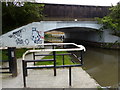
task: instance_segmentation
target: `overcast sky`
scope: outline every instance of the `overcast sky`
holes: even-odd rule
[[[69,4],[82,5],[89,5],[102,6],[107,6],[116,5],[118,1],[119,3],[120,0],[36,0],[37,2],[44,3],[49,3],[62,4]]]

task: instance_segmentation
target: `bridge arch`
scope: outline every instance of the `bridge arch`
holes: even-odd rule
[[[44,32],[45,32],[58,29],[65,28],[74,28],[72,27],[79,28],[89,28],[95,30],[99,30],[100,29],[102,25],[98,24],[97,21],[41,21],[40,24],[42,30],[44,30]]]
[[[72,39],[76,40],[74,39],[79,40],[83,40],[95,42],[103,42],[104,40],[104,38],[101,38],[97,31],[100,31],[100,29],[102,25],[98,24],[97,25],[97,21],[42,21],[41,23],[43,27],[44,31],[45,32],[54,30],[59,31],[61,31],[65,33],[65,38],[69,39],[68,38],[72,40]]]
[[[48,31],[60,31],[65,33],[64,37],[65,36],[64,38],[66,38],[64,39],[69,41],[70,39],[70,43],[72,41],[83,41],[98,42],[103,42],[104,40],[104,38],[102,37],[100,37],[100,32],[98,32],[98,29],[96,29],[85,27],[68,27],[70,28],[65,27],[67,28],[62,28],[51,30]],[[101,35],[105,34],[103,33],[105,32],[101,31]],[[77,42],[72,42],[75,43]]]

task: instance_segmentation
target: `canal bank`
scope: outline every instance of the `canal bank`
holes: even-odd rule
[[[87,46],[95,47],[107,49],[111,49],[120,50],[120,43],[117,41],[116,41],[113,43],[97,42],[89,41],[83,40],[77,39],[79,40],[75,39],[66,38],[65,40],[64,38],[64,42],[68,42],[77,43]]]
[[[84,62],[83,69],[93,78],[103,87],[107,87],[116,88],[118,87],[118,84],[120,81],[118,81],[118,61],[120,57],[119,56],[120,50],[117,48],[109,48],[101,47],[98,43],[96,46],[96,43],[90,44],[92,43],[87,42],[87,43],[82,42],[78,40],[74,40],[68,39],[67,41],[65,40],[64,42],[73,42],[77,44],[81,45],[81,44],[85,46],[87,51],[86,52],[84,55]],[[77,56],[77,53],[76,54]]]
[[[98,43],[99,44],[93,43],[92,44],[88,42],[84,43],[86,41],[81,42],[83,41],[71,39],[67,39],[67,41],[65,38],[64,42],[73,43],[75,43],[79,45],[83,45],[85,46],[87,51],[85,52],[84,57],[84,62],[83,69],[93,78],[103,87],[109,87],[114,88],[118,87],[118,84],[120,81],[118,81],[118,59],[120,58],[119,56],[120,50],[117,48],[110,48],[100,47],[102,46]],[[115,47],[115,44],[114,45]],[[77,53],[76,54],[77,56]]]
[[[53,74],[53,69],[45,69],[29,70],[27,80],[27,87],[29,88],[98,88],[100,85],[93,79],[80,67],[75,67],[73,68],[72,69],[72,86],[70,87],[68,81],[69,77],[68,79],[68,68],[65,68],[57,69],[57,75],[56,78]],[[2,75],[2,87],[0,88],[23,88],[22,66],[22,58],[21,58],[17,60],[18,62],[17,61],[18,67],[18,76],[16,77],[11,77],[11,75],[10,74],[4,75]],[[26,59],[30,59],[32,58],[32,54],[28,54],[30,55],[27,55]],[[31,66],[34,65],[32,64],[34,63],[31,63],[27,65]]]
[[[118,79],[118,61],[120,57],[119,54],[120,54],[120,50],[116,48],[112,49],[114,48],[109,49],[111,48],[105,48],[101,47],[94,45],[96,46],[91,45],[88,43],[81,42],[78,40],[67,39],[69,40],[69,42],[64,39],[64,42],[73,43],[75,43],[79,45],[83,45],[85,46],[87,51],[85,52],[84,57],[84,62],[83,69],[93,78],[103,87],[105,87],[118,88],[118,84],[120,81]]]

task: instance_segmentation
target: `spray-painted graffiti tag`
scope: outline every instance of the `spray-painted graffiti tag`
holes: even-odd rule
[[[36,27],[32,27],[32,40],[33,40],[35,44],[41,44],[42,42],[41,37],[42,39],[42,35],[39,35],[42,33],[38,33],[40,32],[36,30]]]
[[[29,44],[29,40],[27,39],[24,40],[22,36],[22,32],[25,32],[27,30],[24,28],[22,29],[21,29],[12,33],[12,34],[7,37],[12,38],[14,38],[17,45],[20,44],[24,45],[28,45]]]

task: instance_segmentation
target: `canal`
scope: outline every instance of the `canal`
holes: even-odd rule
[[[84,64],[82,68],[93,78],[103,87],[117,87],[118,83],[118,60],[120,51],[116,50],[106,49],[99,48],[88,46],[85,45],[87,51],[85,52],[84,57]],[[77,44],[81,44],[76,42],[75,42]],[[70,41],[69,42],[70,44]]]
[[[101,86],[105,87],[107,86],[116,87],[118,83],[118,51],[116,50],[100,49],[102,48],[89,47],[87,46],[86,48],[87,50],[84,56],[84,64],[83,69],[87,71],[91,77],[95,79]]]

